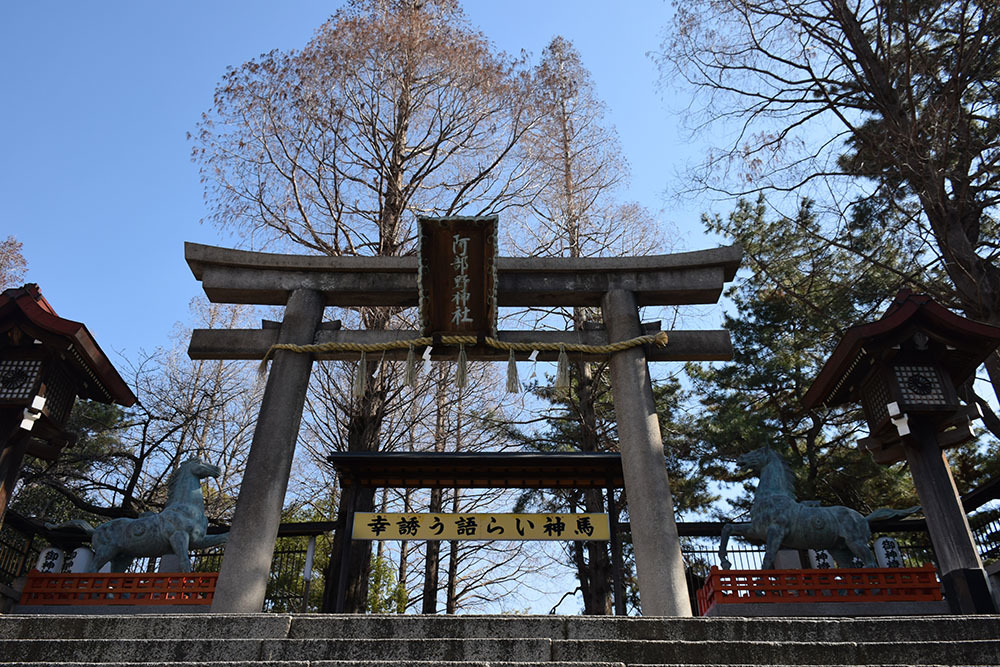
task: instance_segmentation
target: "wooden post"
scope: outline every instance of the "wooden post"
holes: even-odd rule
[[[996,613],[987,578],[973,538],[969,524],[947,460],[937,441],[935,423],[922,416],[912,416],[910,420],[912,438],[904,439],[904,449],[932,541],[940,575],[951,610],[955,613]]]
[[[5,514],[14,486],[18,478],[23,458],[29,437],[29,433],[20,429],[22,409],[18,408],[10,408],[0,411],[0,527],[2,527]]]
[[[612,388],[617,419],[623,471],[627,493],[641,605],[643,616],[692,616],[662,443],[645,353],[642,348],[631,348],[612,355],[610,362]],[[610,342],[624,341],[642,334],[636,296],[630,291],[615,289],[606,293],[602,301],[602,311]]]
[[[615,615],[627,615],[624,587],[624,572],[622,546],[622,542],[620,534],[619,515],[614,494],[614,486],[610,483],[607,489],[607,506],[609,517],[610,547],[611,554]]]
[[[337,580],[336,596],[334,608],[334,613],[344,613],[346,606],[346,596],[349,578],[353,540],[352,536],[357,504],[357,488],[354,484],[342,487],[345,498],[343,504],[346,509],[346,520],[342,523],[340,541],[341,552],[340,565]]]
[[[256,613],[262,610],[279,525],[313,359],[312,355],[280,350],[275,352],[249,454],[212,606],[213,613]],[[319,291],[300,289],[293,292],[289,298],[280,330],[278,343],[311,344],[322,318],[325,302],[323,294]]]

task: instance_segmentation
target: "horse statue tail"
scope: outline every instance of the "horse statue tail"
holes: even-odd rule
[[[882,520],[902,518],[922,510],[920,505],[904,509],[879,508],[868,515],[865,518],[869,523]]]
[[[80,519],[76,519],[59,524],[45,523],[45,527],[51,530],[55,530],[67,528],[74,528],[82,530],[91,538],[95,532],[95,528],[85,521]]]

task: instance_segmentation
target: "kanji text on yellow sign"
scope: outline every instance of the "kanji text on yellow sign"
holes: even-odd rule
[[[530,514],[476,513],[470,514],[410,513],[359,513],[355,515],[352,539],[373,540],[562,540],[578,541],[610,539],[608,515],[599,513],[571,514]]]

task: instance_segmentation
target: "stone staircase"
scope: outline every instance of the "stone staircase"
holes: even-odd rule
[[[881,617],[877,618],[648,618],[488,616],[377,616],[292,614],[224,615],[201,614],[139,615],[10,615],[0,615],[0,665],[116,665],[171,665],[325,667],[356,665],[398,667],[484,667],[488,666],[607,667],[629,665],[856,665],[1000,665],[1000,616]]]

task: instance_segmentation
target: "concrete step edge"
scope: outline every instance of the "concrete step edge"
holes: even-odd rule
[[[157,662],[158,667],[374,667],[378,666],[391,667],[626,667],[623,662],[521,662],[477,661],[376,661],[354,660],[319,660],[317,661],[237,661]],[[93,667],[97,664],[101,667],[150,667],[150,662],[45,662],[46,667]],[[0,661],[0,667],[38,667],[39,662],[8,662]]]
[[[868,639],[919,639],[938,636],[943,638],[958,628],[964,636],[987,639],[1000,636],[1000,616],[976,616],[898,617],[843,619],[821,618],[755,618],[735,617],[713,618],[530,617],[490,616],[449,617],[409,615],[355,616],[303,615],[161,615],[148,616],[18,615],[0,615],[0,639],[29,638],[71,638],[104,637],[118,639],[143,639],[175,629],[186,636],[204,639],[248,638],[273,639],[283,638],[308,639],[359,637],[402,638],[475,638],[479,637],[585,639],[645,639],[697,637],[706,641],[735,640],[761,634],[790,640],[805,636],[814,641],[860,641]]]
[[[718,644],[688,641],[657,641],[635,642],[619,640],[553,641],[552,654],[553,660],[578,659],[596,660],[609,659],[621,660],[629,664],[730,664],[771,665],[775,664],[822,665],[845,663],[853,665],[893,664],[902,665],[950,664],[955,665],[1000,665],[1000,640],[948,640],[928,642],[807,642],[767,641],[730,642]]]

